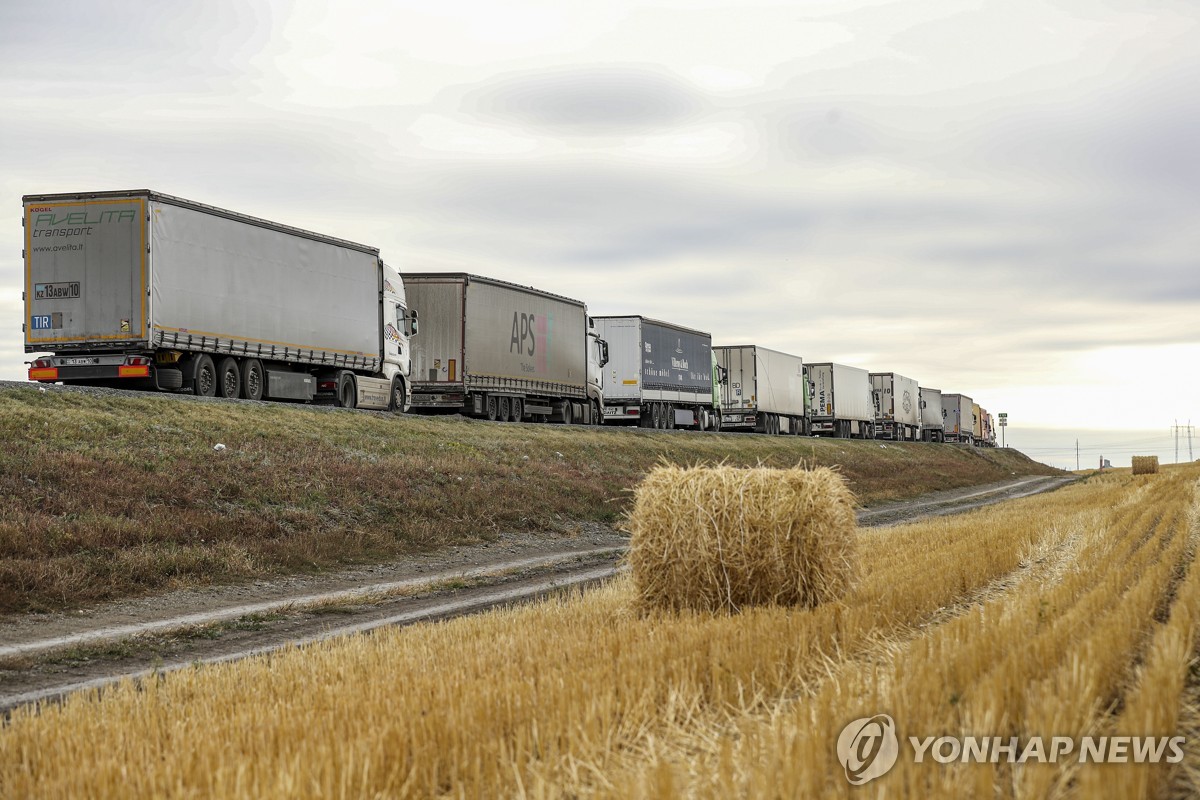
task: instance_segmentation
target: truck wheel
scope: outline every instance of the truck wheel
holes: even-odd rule
[[[485,415],[488,421],[496,421],[498,417],[497,398],[488,394],[485,399]]]
[[[602,410],[599,403],[593,400],[590,405],[592,417],[592,424],[598,426],[602,424]]]
[[[194,359],[193,386],[194,395],[206,397],[215,397],[217,389],[217,372],[212,358],[206,354],[202,354]]]
[[[572,402],[568,400],[563,403],[562,415],[564,424],[569,425],[574,424],[574,408]]]
[[[344,371],[339,374],[336,406],[351,409],[356,408],[356,383],[353,373]]]
[[[511,414],[510,419],[514,422],[522,422],[524,415],[524,405],[522,399],[518,398],[513,398],[511,401]]]
[[[261,361],[254,359],[247,359],[242,365],[241,388],[241,396],[246,399],[258,401],[263,398],[265,387],[265,375]]]
[[[502,396],[497,399],[497,419],[500,421],[509,421],[511,412],[510,398]]]
[[[237,399],[241,388],[241,372],[235,359],[231,357],[226,357],[221,360],[217,370],[218,379],[217,386],[217,391],[220,396],[226,399]]]
[[[408,407],[406,389],[403,378],[399,375],[395,375],[392,380],[390,390],[388,411],[395,413],[407,413]]]
[[[718,411],[714,411],[711,420],[710,428],[712,432],[721,432],[721,413]]]

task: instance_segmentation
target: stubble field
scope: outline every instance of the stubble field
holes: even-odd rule
[[[903,750],[894,770],[859,790],[849,785],[834,748],[839,733],[850,720],[887,712],[906,736],[1167,736],[1196,733],[1195,631],[1200,614],[1196,467],[1145,476],[1114,473],[1043,495],[951,518],[858,533],[861,577],[844,601],[811,609],[760,608],[738,614],[638,613],[625,578],[588,593],[429,626],[384,631],[263,658],[167,675],[158,680],[70,698],[60,707],[18,711],[0,733],[0,796],[436,797],[769,797],[903,796],[1092,797],[1186,796],[1194,792],[1198,754],[1190,741],[1181,764],[955,763],[916,762]]]

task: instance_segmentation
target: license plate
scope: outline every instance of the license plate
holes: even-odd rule
[[[603,411],[603,415],[607,417],[610,416],[623,416],[623,409],[619,407],[604,407]]]
[[[66,366],[89,365],[98,364],[99,362],[98,358],[88,357],[74,357],[70,358],[63,358],[61,361],[62,365]]]

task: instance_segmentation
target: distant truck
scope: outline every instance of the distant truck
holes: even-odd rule
[[[380,260],[379,249],[147,190],[24,196],[25,259],[24,326],[26,353],[53,353],[31,361],[29,380],[182,392],[212,397],[306,401],[325,399],[345,407],[403,410],[411,398],[409,340],[417,332],[417,314],[408,305],[401,275]]]
[[[555,421],[570,424],[600,424],[603,401],[599,371],[606,358],[606,346],[593,330],[585,303],[533,288],[467,273],[411,273],[405,277],[411,302],[422,311],[423,328],[412,352],[414,412],[456,411],[494,421]]]
[[[876,416],[875,425],[875,437],[898,441],[915,441],[920,437],[921,416],[919,388],[916,380],[890,372],[880,373],[870,373]]]
[[[944,422],[944,442],[972,444],[974,440],[973,401],[968,395],[942,393],[942,406]]]
[[[721,427],[720,368],[715,363],[709,333],[639,316],[600,316],[595,318],[599,335],[608,343],[609,361],[603,371],[604,422],[608,424],[636,424],[643,428],[715,430]]]
[[[995,446],[995,439],[992,415],[985,409],[980,407],[980,419],[981,437],[978,442],[983,446],[990,447]]]
[[[921,415],[921,437],[924,442],[944,442],[944,427],[942,395],[941,390],[924,387],[919,387]]]
[[[973,444],[980,445],[984,442],[983,421],[983,416],[982,409],[979,404],[972,402],[972,428]]]
[[[868,370],[826,362],[808,365],[810,408],[810,429],[812,434],[842,438],[873,438],[875,430],[874,401]]]
[[[724,371],[721,386],[721,430],[748,430],[762,433],[800,435],[804,433],[808,394],[803,362],[800,357],[753,345],[715,346],[716,364]]]

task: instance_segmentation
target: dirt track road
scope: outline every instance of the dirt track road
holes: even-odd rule
[[[291,644],[302,644],[379,627],[447,618],[499,605],[528,601],[555,592],[604,580],[616,573],[627,540],[620,532],[601,526],[586,526],[570,537],[505,536],[487,545],[460,547],[394,564],[353,569],[333,575],[293,577],[241,586],[189,590],[64,613],[0,618],[0,711],[132,677],[262,654]],[[859,511],[862,526],[885,526],[924,517],[965,512],[986,505],[1055,489],[1071,481],[1073,477],[1031,477],[992,485],[942,492]]]

